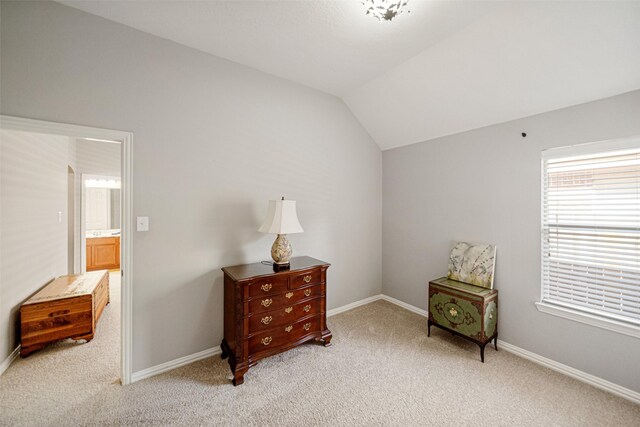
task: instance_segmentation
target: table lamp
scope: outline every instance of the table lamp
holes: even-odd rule
[[[286,236],[288,234],[304,232],[297,217],[296,206],[296,201],[290,200],[285,200],[283,196],[281,200],[270,200],[267,215],[263,224],[258,231],[263,233],[278,234],[271,248],[271,255],[274,262],[274,267],[286,269],[289,265],[292,254],[292,247]]]

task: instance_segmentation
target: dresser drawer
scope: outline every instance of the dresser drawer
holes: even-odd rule
[[[312,285],[320,284],[322,281],[322,273],[320,269],[315,269],[291,276],[291,288],[297,288]]]
[[[294,289],[278,295],[266,296],[262,298],[254,298],[249,301],[249,314],[259,313],[289,307],[304,299],[322,295],[321,292],[320,286],[311,286],[306,288]]]
[[[283,293],[288,289],[288,277],[268,277],[254,280],[249,285],[249,298],[255,298],[267,295],[275,295]]]
[[[249,338],[249,352],[252,354],[273,349],[285,345],[292,343],[300,339],[306,335],[319,331],[320,325],[320,316],[316,316],[312,318],[307,319],[288,325],[284,325],[264,331]]]
[[[320,313],[320,297],[314,299],[301,302],[283,307],[279,309],[253,315],[249,319],[249,334],[273,328],[280,325],[289,326],[301,318]]]

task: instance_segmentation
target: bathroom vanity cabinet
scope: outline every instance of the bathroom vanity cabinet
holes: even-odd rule
[[[86,238],[86,270],[90,271],[108,269],[120,269],[120,236],[112,236],[110,237],[102,237]]]

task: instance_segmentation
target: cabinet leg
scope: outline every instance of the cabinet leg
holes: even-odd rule
[[[430,320],[428,320],[428,337],[430,337],[430,329],[432,324]]]
[[[40,350],[45,347],[45,344],[36,344],[38,345],[34,345],[25,347],[21,347],[20,354],[21,357],[24,358],[28,356],[34,352]]]
[[[326,330],[323,330],[320,337],[315,339],[315,340],[323,343],[324,347],[329,347],[331,344],[332,335],[330,331],[328,329],[324,329]]]
[[[483,343],[485,344],[480,344],[481,358],[481,362],[484,363],[484,353],[485,347],[487,343]]]
[[[235,387],[236,386],[240,385],[244,383],[244,376],[240,376],[236,377],[234,375],[234,380],[233,378],[232,383]]]
[[[229,357],[230,351],[230,350],[225,340],[223,339],[220,346],[221,350],[221,359],[223,360]]]
[[[233,372],[234,377],[232,381],[233,385],[236,386],[240,385],[244,383],[244,375],[248,370],[248,368],[242,368],[240,369],[236,368]]]
[[[498,351],[497,342],[497,336],[498,338],[497,332],[494,339],[494,342],[495,350]]]
[[[84,335],[81,336],[73,337],[70,338],[76,341],[80,340],[84,340],[88,343],[89,342],[94,338],[94,334],[92,333]]]

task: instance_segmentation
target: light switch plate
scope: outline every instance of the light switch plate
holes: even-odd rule
[[[149,217],[137,217],[137,231],[148,231],[149,229]]]

